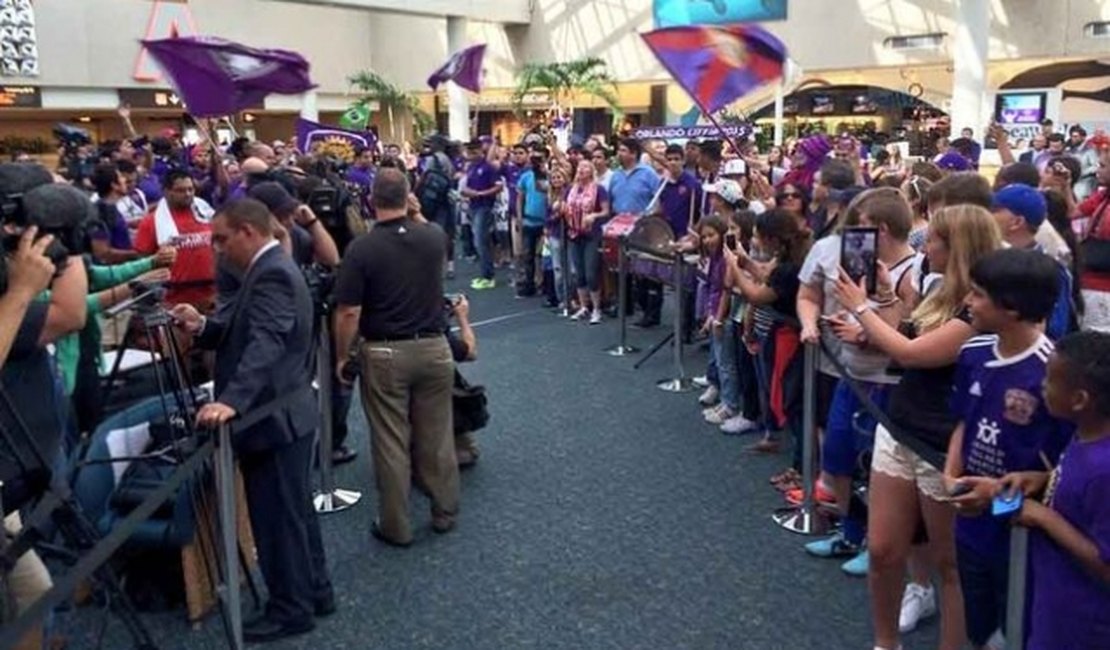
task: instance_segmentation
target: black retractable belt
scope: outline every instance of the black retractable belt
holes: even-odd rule
[[[866,411],[900,443],[908,447],[924,460],[928,464],[942,472],[945,464],[945,455],[905,432],[902,428],[894,424],[890,418],[871,398],[866,391],[850,374],[844,365],[828,348],[822,337],[820,341],[820,349],[833,365]]]

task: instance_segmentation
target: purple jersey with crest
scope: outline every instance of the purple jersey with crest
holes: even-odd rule
[[[997,349],[998,338],[995,334],[971,338],[962,348],[958,362],[952,402],[953,411],[964,424],[962,456],[965,476],[1000,477],[1010,472],[1045,470],[1042,454],[1053,464],[1072,436],[1073,426],[1049,415],[1042,397],[1042,387],[1048,358],[1053,350],[1053,343],[1043,335],[1026,351],[1008,358],[1000,358]],[[957,522],[957,542],[987,557],[1008,551],[1009,521],[1005,518],[994,517],[989,512],[977,517],[960,517]]]

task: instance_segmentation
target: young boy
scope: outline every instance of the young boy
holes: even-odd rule
[[[1031,536],[1032,598],[1030,629],[1026,650],[1074,650],[1110,647],[1110,497],[1110,397],[1110,335],[1086,330],[1061,339],[1049,361],[1043,396],[1050,414],[1077,425],[1076,435],[1067,447],[1050,479],[1027,474],[1006,477],[1002,483],[1019,487],[1029,496],[1048,483],[1044,504],[1026,497],[1018,522],[1035,530]]]
[[[968,638],[975,648],[990,648],[988,641],[1004,625],[1009,561],[1009,519],[991,516],[990,503],[999,489],[998,479],[1012,472],[1044,469],[1045,457],[1053,463],[1071,436],[1071,425],[1050,415],[1040,396],[1047,361],[1054,347],[1043,331],[1043,323],[1053,310],[1059,281],[1054,261],[1037,251],[1009,249],[994,252],[979,260],[971,270],[972,289],[967,299],[973,327],[988,334],[968,340],[960,354],[951,406],[961,418],[950,443],[945,470],[946,483],[953,494],[970,487],[972,491],[951,501],[962,516],[956,523],[957,561],[963,595]]]

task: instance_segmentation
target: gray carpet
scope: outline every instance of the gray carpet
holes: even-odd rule
[[[472,321],[517,315],[479,328],[480,359],[464,368],[465,376],[489,389],[491,425],[478,435],[483,454],[479,466],[463,474],[463,507],[457,531],[444,537],[431,534],[426,501],[415,496],[412,509],[418,540],[407,551],[383,547],[368,536],[375,503],[368,460],[365,419],[357,404],[350,417],[360,460],[338,472],[342,486],[363,489],[367,496],[354,510],[324,518],[323,529],[340,609],[305,637],[273,644],[272,648],[631,649],[704,649],[871,648],[866,582],[843,576],[837,562],[809,558],[800,548],[806,539],[775,527],[769,516],[783,501],[766,480],[789,463],[789,456],[759,457],[744,452],[752,437],[729,438],[702,422],[695,394],[671,395],[654,388],[654,381],[673,374],[667,349],[637,372],[631,359],[611,358],[600,351],[618,339],[615,321],[596,326],[570,323],[539,307],[539,299],[514,300],[505,286],[472,296]],[[190,630],[177,614],[147,616],[163,649],[224,647],[218,617]],[[67,622],[74,648],[92,647],[91,631],[100,613],[83,608]],[[935,646],[935,622],[906,638],[907,649]],[[645,348],[666,331],[630,331],[631,342]],[[706,352],[694,349],[688,355],[689,374],[703,374]],[[129,647],[118,623],[111,622],[106,647]]]

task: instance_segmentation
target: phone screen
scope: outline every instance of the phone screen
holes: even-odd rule
[[[725,243],[727,247],[731,250],[735,251],[737,247],[737,242],[735,234],[731,233],[727,233],[725,239]]]
[[[877,249],[878,229],[871,227],[855,227],[842,230],[841,249],[841,264],[853,281],[858,282],[862,279],[866,279],[866,287],[869,294],[874,294],[876,290],[877,276]]]

